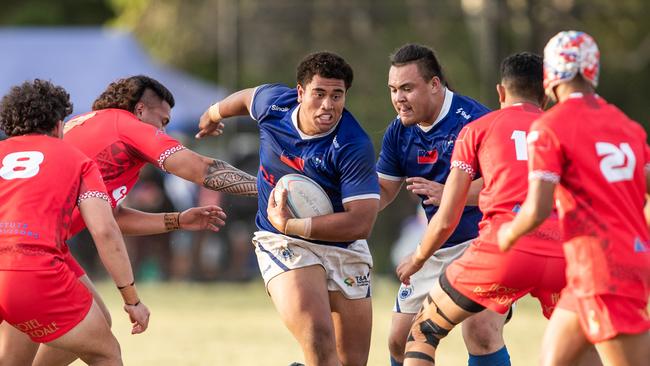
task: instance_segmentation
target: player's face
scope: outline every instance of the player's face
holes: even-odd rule
[[[163,130],[169,124],[171,111],[171,107],[166,101],[159,99],[149,100],[145,102],[139,102],[136,106],[136,115],[140,120],[157,128]]]
[[[417,64],[412,63],[401,66],[391,66],[388,78],[388,86],[390,91],[392,103],[399,116],[402,123],[406,126],[414,125],[419,123],[424,124],[430,124],[435,120],[437,108],[435,95],[442,91],[439,79],[436,77],[428,81],[423,78],[419,72]]]
[[[298,85],[298,101],[301,103],[298,115],[299,121],[299,126],[303,133],[310,135],[315,135],[327,132],[333,128],[339,120],[343,112],[345,101],[346,90],[344,81],[340,79],[330,79],[315,75],[309,83],[304,86]]]

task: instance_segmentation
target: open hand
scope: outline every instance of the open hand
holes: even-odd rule
[[[195,136],[195,138],[199,139],[205,136],[218,136],[222,134],[224,126],[220,119],[216,120],[212,119],[209,112],[209,108],[201,115],[199,123],[199,132]]]
[[[186,210],[180,213],[179,220],[180,229],[192,231],[205,230],[210,230],[216,232],[220,231],[220,227],[225,225],[226,214],[221,207],[214,205],[207,205],[209,206],[195,207]]]
[[[439,206],[441,201],[444,185],[435,181],[431,181],[421,177],[410,177],[406,179],[407,184],[406,189],[417,195],[423,195],[429,197],[422,202],[426,205],[432,205]]]

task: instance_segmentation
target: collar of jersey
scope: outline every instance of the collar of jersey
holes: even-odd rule
[[[429,126],[423,126],[417,123],[417,127],[421,129],[424,132],[428,132],[439,122],[446,117],[450,109],[454,93],[447,88],[445,88],[444,102],[436,120]]]
[[[308,140],[322,137],[326,136],[330,134],[335,130],[343,115],[341,115],[339,119],[333,127],[328,131],[320,134],[314,135],[307,135],[301,131],[298,125],[298,111],[301,105],[302,104],[298,104],[291,114],[291,120],[295,128],[299,135],[302,140]]]

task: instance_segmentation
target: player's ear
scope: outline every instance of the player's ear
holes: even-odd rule
[[[438,76],[434,76],[429,83],[429,84],[431,87],[432,94],[434,94],[440,91],[442,87],[442,84],[440,79]]]
[[[505,102],[506,95],[506,91],[504,86],[500,83],[499,83],[497,84],[496,85],[496,90],[498,95],[499,101],[501,104]]]
[[[63,138],[64,124],[65,123],[61,120],[59,121],[58,121],[52,131],[52,136],[58,138]]]
[[[140,101],[138,102],[137,102],[134,108],[134,114],[137,116],[135,117],[141,118],[144,111],[145,106],[144,102]]]
[[[305,91],[301,84],[297,84],[297,90],[298,94],[297,99],[298,103],[302,103],[303,96]]]

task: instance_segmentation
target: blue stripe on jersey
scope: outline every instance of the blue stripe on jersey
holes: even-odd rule
[[[285,265],[276,257],[269,251],[261,245],[262,244],[257,243],[258,248],[263,252],[267,254],[271,260],[279,266],[285,272],[291,270]]]
[[[444,184],[449,174],[451,159],[455,141],[460,131],[465,125],[489,112],[489,109],[471,98],[452,93],[447,91],[446,97],[452,96],[451,103],[445,116],[438,121],[430,130],[426,131],[417,126],[405,127],[398,117],[389,126],[384,136],[382,147],[377,164],[378,173],[392,178],[421,177]],[[478,223],[483,217],[477,206],[468,206],[464,210],[459,224],[443,247],[450,247],[474,238],[478,235]],[[437,206],[422,204],[429,221],[437,210]],[[421,200],[425,200],[427,196],[420,196]]]
[[[379,198],[379,185],[376,171],[374,150],[370,139],[352,115],[345,109],[339,122],[330,132],[316,136],[304,136],[298,129],[296,116],[298,111],[297,90],[280,84],[266,84],[256,88],[251,105],[251,115],[258,123],[260,131],[260,165],[258,173],[258,210],[255,222],[260,230],[278,233],[268,220],[266,211],[269,195],[278,179],[287,174],[294,173],[306,175],[318,183],[330,198],[335,212],[344,212],[343,201],[372,197]],[[316,243],[347,247],[348,243],[311,241]]]

